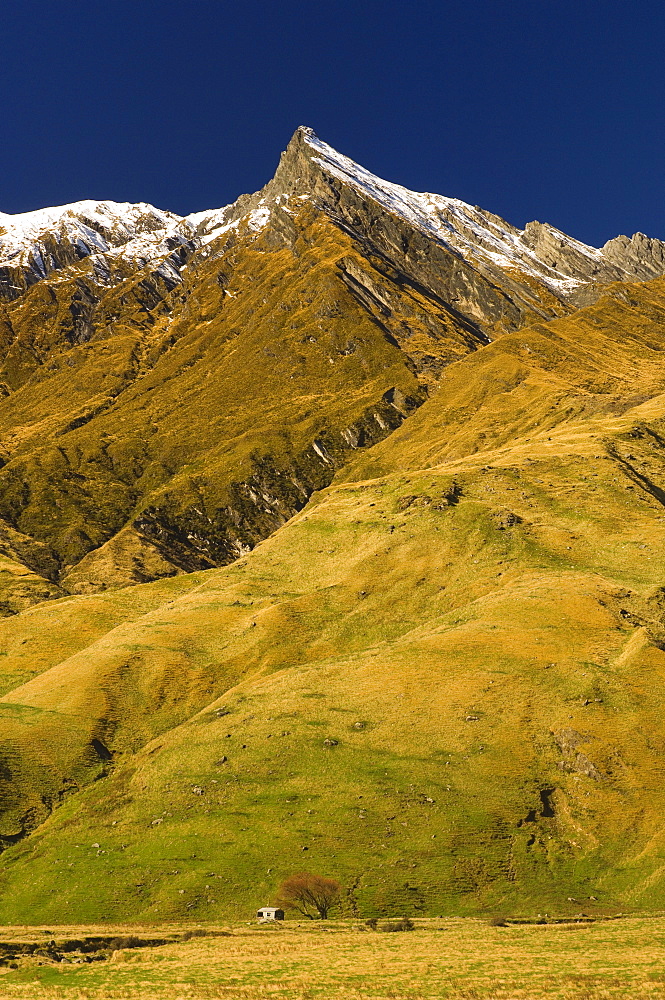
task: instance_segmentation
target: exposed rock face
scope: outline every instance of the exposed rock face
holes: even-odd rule
[[[267,187],[219,210],[182,218],[147,205],[86,202],[0,220],[0,515],[17,537],[26,538],[49,571],[38,569],[24,544],[11,558],[39,575],[36,593],[58,595],[62,588],[84,592],[223,564],[243,554],[296,513],[351,455],[390,434],[437,386],[447,365],[534,318],[549,320],[597,297],[607,283],[664,272],[664,244],[641,236],[616,238],[599,251],[535,221],[521,231],[488,212],[439,195],[417,194],[377,178],[302,128],[297,130]]]
[[[607,260],[613,262],[628,274],[632,274],[636,280],[646,280],[665,273],[665,245],[662,241],[648,237],[641,233],[636,233],[631,238],[621,235],[607,242],[602,249],[603,254]]]

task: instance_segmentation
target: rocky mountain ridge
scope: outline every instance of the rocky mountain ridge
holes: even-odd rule
[[[665,243],[639,233],[616,237],[600,249],[583,244],[550,225],[530,221],[522,231],[492,213],[453,198],[414,192],[379,178],[323,142],[308,127],[299,128],[281,159],[276,175],[257,195],[244,195],[227,207],[180,217],[145,204],[86,201],[12,216],[0,213],[0,297],[10,299],[53,272],[91,256],[97,278],[111,281],[110,261],[121,258],[139,267],[159,261],[176,272],[186,263],[186,255],[234,228],[242,219],[254,230],[261,229],[289,198],[313,199],[318,207],[334,216],[344,205],[336,180],[447,248],[490,275],[502,272],[522,272],[547,286],[554,294],[565,298],[575,294],[582,284],[645,279],[662,274],[665,268]],[[338,218],[367,237],[361,218],[342,211]]]

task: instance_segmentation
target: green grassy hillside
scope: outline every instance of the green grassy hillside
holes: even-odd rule
[[[346,913],[607,913],[664,906],[662,762],[665,582],[663,574],[665,281],[612,287],[604,298],[574,316],[525,328],[446,368],[441,388],[388,438],[361,455],[284,526],[230,566],[97,596],[69,597],[18,615],[6,624],[2,740],[5,843],[62,803],[36,831],[7,849],[0,860],[0,916],[14,922],[244,916],[270,897],[282,877],[305,868],[343,881]],[[43,632],[48,619],[57,628],[50,646]],[[93,741],[114,752],[109,762]]]

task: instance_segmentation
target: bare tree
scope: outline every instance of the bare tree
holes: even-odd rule
[[[291,876],[283,881],[278,889],[276,903],[284,909],[294,909],[310,919],[315,919],[317,914],[320,919],[327,919],[330,909],[339,905],[342,886],[335,880],[307,873],[303,873]]]

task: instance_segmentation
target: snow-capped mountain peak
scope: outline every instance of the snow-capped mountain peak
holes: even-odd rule
[[[370,206],[379,229],[382,212],[389,228],[391,218],[449,256],[449,261],[462,261],[494,284],[518,283],[529,298],[534,280],[545,293],[564,301],[585,286],[629,279],[643,280],[665,272],[665,244],[642,236],[619,237],[597,250],[548,225],[532,221],[521,230],[488,211],[455,198],[429,193],[415,192],[377,176],[318,138],[310,128],[298,128],[272,181],[258,194],[241,196],[235,204],[182,217],[148,204],[90,200],[14,215],[0,214],[0,276],[5,296],[14,297],[36,282],[88,257],[98,280],[109,281],[114,262],[139,267],[165,267],[174,282],[191,253],[240,231],[251,238],[267,226],[273,212],[293,215],[299,204],[309,202],[355,232],[357,212],[343,218],[345,201]]]

